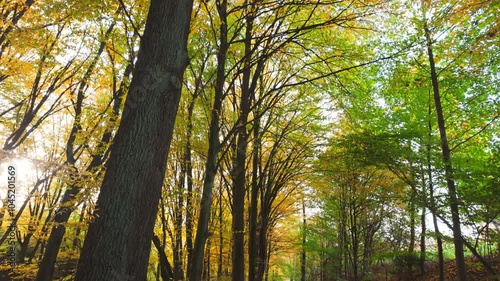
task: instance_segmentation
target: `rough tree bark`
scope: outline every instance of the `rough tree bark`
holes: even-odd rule
[[[121,121],[107,167],[96,206],[95,216],[86,236],[75,277],[75,281],[114,280],[146,280],[149,255],[154,225],[166,167],[166,162],[179,102],[184,71],[188,63],[187,42],[193,1],[152,0],[150,6],[144,34],[142,36],[138,59]]]

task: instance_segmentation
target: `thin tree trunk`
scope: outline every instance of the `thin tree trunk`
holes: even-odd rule
[[[424,207],[422,207],[421,220],[421,224],[420,245],[420,258],[419,263],[420,269],[420,273],[423,274],[425,273],[426,247],[426,210],[425,205]]]
[[[160,267],[161,276],[163,281],[169,281],[174,280],[173,277],[173,273],[172,268],[164,251],[164,249],[161,244],[159,237],[155,235],[153,235],[153,243],[157,249],[158,253],[159,253]]]
[[[46,280],[47,281],[51,281],[53,278],[54,268],[56,261],[57,255],[59,251],[65,231],[66,227],[62,224],[57,223],[60,222],[66,223],[71,215],[71,212],[74,207],[66,206],[64,211],[60,210],[56,214],[54,220],[55,224],[52,228],[46,247],[42,260],[39,265],[39,268],[36,279],[38,281]],[[65,192],[62,201],[69,200],[66,196],[69,192]]]
[[[233,182],[233,212],[232,233],[233,237],[232,262],[232,281],[241,281],[245,279],[245,267],[244,230],[245,222],[244,218],[246,186],[246,171],[245,167],[246,161],[246,151],[248,143],[248,135],[246,131],[247,111],[241,118],[241,123],[237,126],[242,126],[239,130],[236,157],[235,170],[235,174]]]
[[[358,228],[358,224],[357,226],[358,218],[356,200],[353,200],[353,201],[350,207],[351,232],[352,246],[352,253],[353,259],[352,257],[353,269],[352,267],[354,281],[358,281],[359,279],[358,273],[359,261],[359,251]]]
[[[259,113],[256,111],[253,130],[253,150],[252,173],[252,182],[250,199],[249,214],[249,237],[248,254],[249,272],[248,281],[254,281],[256,276],[257,263],[258,257],[258,238],[257,231],[258,201],[259,187],[258,183],[259,158],[259,154],[260,140],[259,136],[260,124]]]
[[[489,273],[492,276],[498,276],[495,270],[487,260],[482,257],[480,253],[476,250],[476,248],[463,237],[462,236],[463,242],[466,246],[476,258],[484,267]]]
[[[436,234],[437,247],[438,253],[438,263],[439,281],[445,281],[444,262],[443,245],[441,232],[440,232],[436,215],[435,213],[436,209],[436,204],[434,194],[433,176],[432,172],[431,153],[431,139],[432,135],[431,112],[431,94],[429,90],[429,99],[428,116],[429,120],[428,125],[428,142],[426,146],[427,154],[427,171],[429,183],[428,184],[429,187],[430,205],[433,221],[434,230]]]
[[[193,99],[190,104],[188,108],[188,119],[186,137],[186,142],[184,159],[186,167],[187,184],[186,205],[186,244],[187,258],[188,264],[187,268],[189,268],[189,262],[191,261],[193,248],[193,227],[192,223],[193,219],[193,202],[192,204],[193,196],[193,172],[191,150],[191,141],[193,126],[193,114],[196,97],[197,96],[193,96]]]
[[[57,73],[58,78],[53,80],[49,83],[44,83],[51,80],[49,74],[44,74],[43,71],[47,66],[47,59],[56,46],[63,33],[64,26],[58,26],[57,33],[53,41],[47,43],[41,55],[41,57],[37,65],[37,71],[28,97],[25,99],[26,103],[22,106],[26,108],[21,120],[18,124],[13,132],[9,134],[4,143],[3,150],[13,150],[20,146],[42,123],[46,119],[55,111],[62,97],[69,89],[58,91],[61,86],[66,84],[65,82],[75,77],[77,72],[69,67],[75,62],[74,58],[68,61],[61,71]],[[47,101],[53,102],[49,106],[45,106]],[[6,77],[0,74],[0,81]],[[42,90],[43,85],[47,87],[46,90]],[[44,112],[47,107],[49,108]],[[3,50],[2,48],[0,55]]]
[[[209,132],[209,145],[205,170],[205,174],[203,186],[202,197],[200,204],[200,215],[198,219],[198,223],[195,241],[192,254],[192,257],[188,271],[190,281],[201,281],[203,270],[203,265],[205,249],[205,244],[208,233],[208,227],[210,220],[210,212],[212,200],[212,192],[217,168],[218,152],[220,151],[219,134],[219,122],[224,92],[225,72],[226,56],[229,45],[227,41],[227,0],[222,0],[218,6],[218,10],[221,21],[220,30],[220,39],[219,50],[217,56],[217,74],[215,86],[215,91],[214,104],[211,113],[211,118]]]
[[[421,222],[420,246],[420,255],[419,259],[420,273],[423,275],[425,272],[426,250],[426,234],[427,230],[426,219],[427,207],[426,209],[427,203],[427,193],[426,186],[425,177],[422,177],[422,195],[423,201],[420,220]],[[424,169],[423,165],[420,165],[420,169],[422,173],[423,175],[424,173]]]
[[[183,228],[183,224],[184,190],[185,181],[184,181],[186,173],[185,165],[181,163],[181,172],[180,172],[177,196],[174,209],[174,247],[173,252],[174,274],[174,280],[183,280],[182,256],[183,248],[182,238]]]
[[[223,270],[223,248],[224,244],[223,233],[223,205],[222,198],[223,200],[222,192],[222,188],[219,193],[219,222],[219,240],[218,267],[217,274],[218,280],[222,280]]]
[[[44,178],[37,180],[37,181],[33,186],[33,187],[29,193],[21,206],[17,212],[15,217],[11,219],[13,224],[17,224],[17,222],[21,216],[32,197],[38,190],[39,186],[43,184],[49,184],[52,182],[52,178],[55,174],[61,170],[61,166],[53,170],[50,175],[49,175]],[[5,242],[8,237],[10,232],[6,231],[0,239],[0,247]],[[60,194],[60,193],[56,196],[56,197],[58,201]],[[51,210],[49,213],[51,214]]]
[[[253,16],[253,4],[251,4],[247,11],[246,22],[245,47],[245,58],[241,90],[240,110],[239,121],[237,125],[238,136],[236,150],[236,157],[234,165],[233,188],[233,213],[232,232],[233,236],[232,263],[232,281],[241,281],[245,279],[245,265],[244,230],[245,222],[244,218],[245,210],[246,178],[246,159],[248,143],[248,133],[246,128],[249,112],[250,114],[250,92],[252,40]]]
[[[139,52],[137,63],[120,125],[116,135],[96,206],[94,221],[89,226],[75,276],[75,281],[116,280],[124,280],[129,279],[146,280],[149,257],[154,226],[166,168],[167,157],[174,127],[174,123],[180,98],[183,74],[188,62],[187,45],[192,6],[192,1],[152,0]]]
[[[306,279],[306,253],[305,249],[306,239],[306,220],[305,203],[303,198],[302,207],[302,212],[303,222],[302,244],[301,263],[301,281],[305,281]]]
[[[267,256],[268,248],[267,250],[268,245],[267,240],[267,216],[263,214],[261,210],[261,220],[259,235],[259,241],[258,245],[259,249],[258,251],[259,255],[259,259],[258,266],[256,281],[262,281],[265,276],[264,276],[267,271],[266,267],[267,261]],[[261,209],[262,210],[262,206]]]
[[[269,268],[270,270],[269,263],[269,259],[271,252],[271,243],[268,243],[267,250],[266,248],[265,255],[265,260],[264,264],[265,272],[265,281],[268,281],[269,279]],[[268,241],[267,235],[266,236],[266,241]],[[267,233],[267,229],[266,232]],[[273,280],[274,281],[274,277]],[[266,243],[267,245],[267,242]]]
[[[435,66],[435,62],[432,47],[432,42],[429,30],[425,23],[424,29],[426,38],[428,57],[430,65],[432,86],[439,130],[440,134],[442,153],[444,163],[445,175],[448,190],[448,194],[452,218],[453,232],[453,237],[455,249],[455,259],[457,270],[457,276],[459,281],[467,281],[467,274],[464,253],[460,220],[459,213],[459,204],[458,202],[453,170],[451,159],[451,154],[446,133],[445,120],[443,115],[443,111],[441,103],[441,98],[439,90],[438,77]]]
[[[413,280],[413,259],[415,252],[414,247],[415,249],[416,231],[416,208],[415,204],[416,196],[416,188],[414,184],[412,182],[411,186],[411,190],[409,206],[410,218],[410,237],[408,251],[409,256],[407,261],[408,271],[411,280],[412,278]]]
[[[442,235],[439,229],[437,218],[435,214],[432,215],[433,219],[433,223],[436,235],[437,246],[438,254],[438,265],[439,277],[439,281],[443,281],[445,280],[444,259],[443,246]]]
[[[210,280],[211,262],[211,240],[210,237],[207,241],[206,255],[204,255],[204,264],[205,264],[203,268],[203,280]]]
[[[483,258],[472,244],[467,241],[464,237],[461,237],[462,240],[464,245],[469,249],[474,256],[483,266],[488,272],[491,276],[497,276],[496,272],[487,260]],[[437,215],[451,230],[453,227],[444,217]]]
[[[82,207],[81,210],[78,223],[75,230],[75,234],[73,238],[73,248],[76,249],[80,250],[81,248],[81,242],[80,235],[84,222],[85,212],[87,212],[87,204],[84,202]]]
[[[47,249],[39,265],[39,269],[36,279],[38,281],[51,281],[57,256],[65,233],[67,223],[71,214],[75,209],[75,204],[71,204],[71,202],[83,187],[84,178],[82,178],[71,184],[66,188],[59,207],[54,218],[54,223],[47,244]],[[91,75],[105,47],[107,39],[111,33],[114,27],[114,22],[108,29],[92,62],[87,70],[79,87],[75,109],[75,118],[71,133],[66,146],[66,153],[67,163],[73,167],[77,161],[74,154],[74,143],[76,139],[76,135],[79,134],[82,128],[80,122],[84,96],[84,89],[87,88],[87,82]],[[110,122],[114,123],[118,117],[123,96],[123,87],[120,88],[113,98],[113,113]],[[92,160],[86,169],[86,172],[93,173],[101,166],[104,160],[105,151],[100,154],[93,155]],[[112,134],[112,129],[107,129],[102,136],[99,145],[102,148],[106,148],[111,140]],[[128,77],[132,72],[133,65],[129,64],[125,70],[124,77]]]

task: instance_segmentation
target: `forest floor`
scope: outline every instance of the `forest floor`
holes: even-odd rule
[[[420,274],[418,268],[415,268],[415,273],[412,278],[407,272],[395,269],[395,268],[390,269],[389,266],[382,268],[375,269],[374,275],[372,280],[401,281],[407,281],[411,280],[416,281],[439,281],[439,271],[437,262],[426,262],[426,271],[424,274]],[[500,280],[500,254],[485,257],[485,258],[493,268],[497,275],[493,276],[489,273],[477,259],[473,257],[466,257],[468,281],[481,281]],[[447,260],[444,267],[446,281],[455,281],[457,275],[456,273],[455,260]]]
[[[467,257],[466,261],[467,269],[468,281],[495,280],[500,280],[500,254],[484,257],[490,264],[498,275],[492,276],[475,257]],[[415,281],[439,281],[439,275],[438,262],[432,264],[426,273],[416,278]],[[445,262],[444,270],[445,272],[445,280],[456,280],[456,268],[454,260],[450,260]]]

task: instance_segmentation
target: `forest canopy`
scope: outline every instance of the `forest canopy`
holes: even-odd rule
[[[0,280],[80,280],[92,254],[113,253],[117,257],[101,268],[117,280],[230,280],[234,281],[307,280],[491,280],[500,276],[500,20],[500,1],[469,0],[443,1],[325,0],[223,0],[191,2],[128,0],[4,0],[0,4]],[[118,229],[146,238],[124,242],[108,233]],[[96,247],[98,234],[107,235],[112,246]],[[108,217],[106,206],[124,206]],[[134,232],[144,223],[144,235]],[[133,259],[142,255],[144,266]],[[129,253],[120,244],[138,251]],[[132,184],[125,177],[139,179]]]

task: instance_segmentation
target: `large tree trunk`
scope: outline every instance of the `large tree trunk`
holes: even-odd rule
[[[96,206],[94,221],[90,225],[81,254],[75,278],[78,281],[113,280],[124,280],[129,279],[146,280],[149,256],[154,225],[166,167],[166,162],[181,93],[183,74],[188,62],[187,45],[192,6],[192,1],[152,0],[139,52],[138,59],[122,118],[114,143]]]
[[[428,57],[430,65],[432,85],[438,124],[440,134],[443,162],[444,160],[445,175],[448,191],[449,202],[452,216],[453,236],[455,251],[455,259],[457,270],[457,276],[459,281],[467,281],[466,268],[462,237],[458,202],[451,159],[451,155],[446,132],[445,122],[441,102],[441,97],[439,91],[438,76],[435,68],[435,64],[432,47],[432,42],[429,29],[425,25],[424,29],[426,38]]]

